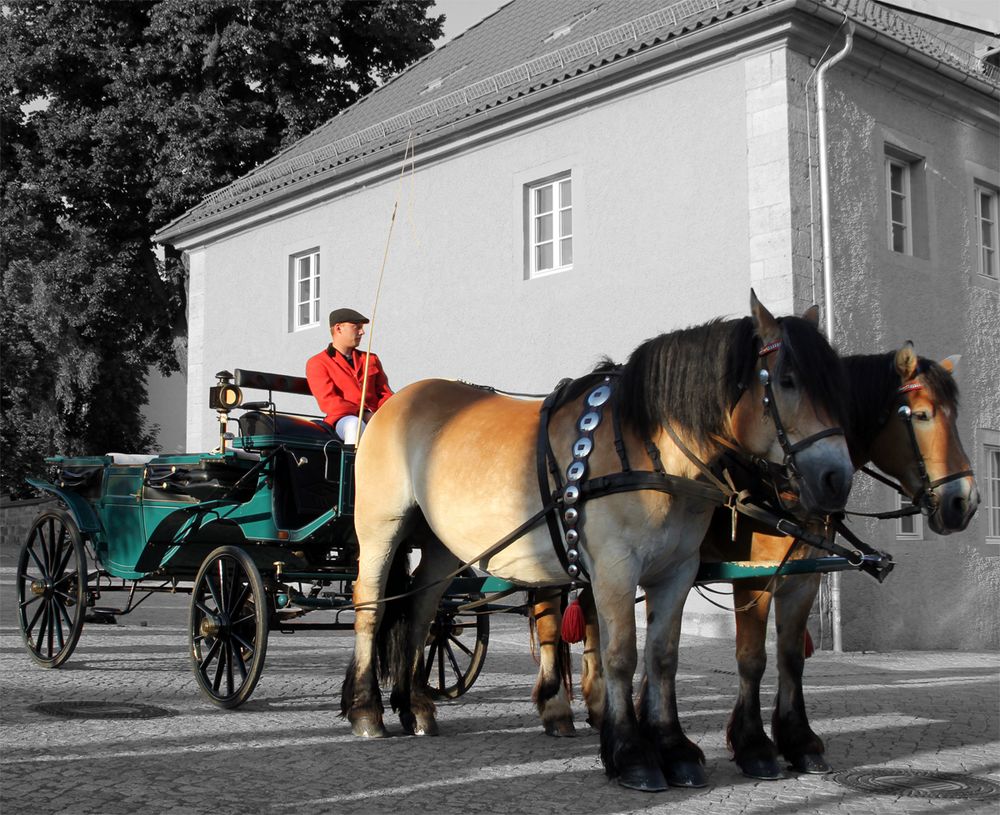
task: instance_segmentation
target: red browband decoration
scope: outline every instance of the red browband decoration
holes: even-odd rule
[[[919,383],[913,382],[914,383],[909,383],[902,386],[897,390],[900,394],[909,392],[923,389],[923,385]]]
[[[775,351],[779,349],[782,341],[778,340],[767,344],[762,347],[759,352],[759,356],[764,356]]]

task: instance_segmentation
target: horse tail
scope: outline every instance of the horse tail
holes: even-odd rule
[[[535,590],[529,590],[526,597],[527,607],[530,613],[527,614],[529,633],[529,644],[531,656],[537,665],[540,660],[538,646],[537,624],[534,609],[536,600],[535,595]]]
[[[409,608],[410,604],[410,597],[385,600],[381,621],[375,636],[375,672],[383,684],[398,678],[407,668],[407,638],[410,622]],[[410,576],[408,560],[409,547],[400,544],[396,550],[389,570],[384,597],[392,598],[407,592],[410,585]]]

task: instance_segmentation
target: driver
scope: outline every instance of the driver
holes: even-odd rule
[[[369,418],[393,394],[378,357],[374,354],[367,355],[357,350],[364,335],[364,326],[370,320],[351,308],[339,308],[330,312],[329,319],[331,342],[325,350],[311,357],[306,363],[306,375],[309,387],[325,416],[324,421],[334,429],[339,438],[348,444],[356,444]],[[359,429],[359,416],[366,357],[369,357],[365,395],[365,408]]]

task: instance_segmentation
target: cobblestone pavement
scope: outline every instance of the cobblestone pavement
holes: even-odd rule
[[[339,687],[352,645],[350,633],[312,632],[271,636],[263,678],[250,702],[237,711],[220,711],[201,697],[187,663],[186,597],[155,597],[117,625],[87,625],[73,658],[60,670],[39,669],[25,654],[14,616],[13,569],[0,568],[0,725],[0,807],[6,815],[45,813],[268,813],[294,811],[317,813],[495,813],[532,815],[642,812],[699,814],[704,813],[999,813],[1000,797],[946,798],[860,792],[829,776],[793,776],[772,783],[743,779],[729,759],[723,732],[736,689],[731,642],[685,636],[682,653],[680,706],[687,732],[705,751],[711,787],[697,791],[672,790],[652,795],[625,790],[605,780],[597,758],[598,738],[585,724],[582,704],[576,701],[578,738],[554,739],[544,736],[529,697],[534,675],[523,617],[494,617],[485,671],[464,698],[439,706],[440,738],[353,739],[337,711]],[[1000,654],[940,653],[836,654],[822,652],[807,661],[807,703],[814,728],[826,739],[829,760],[839,770],[866,768],[883,775],[913,771],[951,773],[1000,785]],[[49,715],[33,709],[40,703],[83,701],[153,705],[173,715],[146,719],[88,719]],[[910,792],[947,793],[952,785],[923,782]],[[771,668],[765,678],[765,699],[772,698],[776,679]]]

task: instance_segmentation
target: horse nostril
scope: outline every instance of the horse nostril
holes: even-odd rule
[[[840,496],[844,494],[847,481],[843,472],[838,468],[828,469],[823,476],[822,483],[829,496]]]

